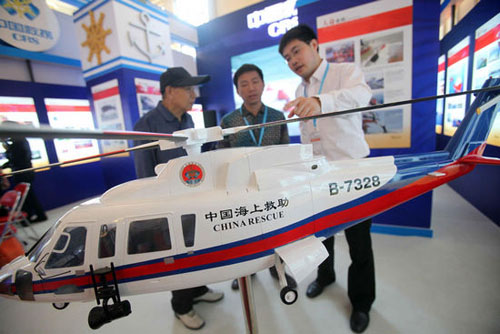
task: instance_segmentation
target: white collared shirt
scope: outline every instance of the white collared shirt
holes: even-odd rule
[[[321,112],[326,113],[367,106],[372,95],[370,88],[365,82],[363,72],[353,63],[330,63],[328,72],[325,78],[321,94],[318,94],[323,76],[327,67],[326,61],[322,60],[319,66],[310,79],[308,83],[303,80],[296,90],[296,97],[304,96],[304,89],[307,97],[318,96],[321,102]],[[370,151],[362,129],[362,113],[353,114],[334,117],[327,117],[316,120],[316,128],[313,121],[300,122],[301,138],[302,143],[312,143],[314,155],[324,155],[329,160],[342,160],[366,157]]]

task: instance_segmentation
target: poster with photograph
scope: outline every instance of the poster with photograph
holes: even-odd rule
[[[461,92],[466,90],[469,55],[469,37],[467,37],[460,42],[448,51],[447,57],[448,61],[446,73],[446,94]],[[460,96],[450,97],[445,99],[445,104],[443,128],[443,133],[448,136],[452,136],[463,119],[466,108],[466,98],[465,94]]]
[[[318,35],[321,57],[330,62],[351,62],[356,64],[362,69],[367,83],[372,90],[372,98],[370,104],[375,105],[411,99],[412,65],[412,0],[397,1],[383,0],[317,17]],[[404,106],[399,108],[391,108],[363,113],[363,128],[368,142],[371,148],[396,148],[411,147],[411,106]]]
[[[263,72],[265,85],[262,97],[262,102],[266,105],[277,110],[282,111],[285,104],[295,98],[295,91],[302,79],[293,73],[281,56],[279,56],[278,46],[276,45],[231,57],[231,68],[233,77],[239,67],[246,63],[254,64],[260,68]],[[300,136],[299,122],[288,124],[289,136]],[[234,101],[237,109],[244,103],[238,94],[234,85],[233,86]],[[285,119],[289,112],[284,112]]]
[[[34,103],[33,97],[12,97],[0,96],[0,123],[8,121],[31,126],[36,127],[40,126]],[[45,145],[44,140],[39,138],[27,138],[31,152],[31,161],[33,166],[36,167],[47,165],[49,161]],[[0,166],[7,162],[3,145],[0,145]]]
[[[354,54],[355,50],[354,49],[354,42],[350,40],[338,43],[331,43],[325,50],[325,57],[328,62],[332,63],[355,62]]]
[[[437,86],[437,95],[443,95],[445,92],[445,55],[441,55],[438,59],[438,63]],[[444,101],[444,99],[436,99],[436,128],[435,130],[437,134],[442,134],[443,126]]]
[[[476,30],[475,35],[474,63],[472,75],[472,89],[477,89],[481,88],[486,80],[491,77],[498,78],[500,77],[500,13],[499,13]],[[488,138],[487,143],[496,146],[500,146],[500,118],[497,117],[493,127]]]
[[[134,78],[134,82],[135,84],[138,104],[138,108],[140,116],[141,117],[149,111],[157,106],[158,102],[162,100],[160,89],[159,81],[152,80],[140,78]]]
[[[109,130],[116,131],[125,130],[124,120],[117,78],[94,86],[91,89],[97,120],[98,128],[102,130]],[[128,148],[127,140],[100,140],[102,154],[103,153],[107,153]],[[127,155],[128,157],[128,152],[120,156]],[[110,157],[117,157],[116,155]]]
[[[46,107],[50,126],[55,128],[81,130],[95,130],[94,122],[90,108],[90,104],[88,100],[78,99],[67,99],[45,98],[44,100]],[[99,154],[99,149],[97,140],[93,139],[71,139],[65,138],[63,139],[54,139],[54,143],[59,163],[60,162],[76,159]],[[88,161],[81,163],[88,163]]]

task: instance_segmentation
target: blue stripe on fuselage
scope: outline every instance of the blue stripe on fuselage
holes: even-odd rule
[[[298,222],[279,229],[268,232],[264,234],[218,246],[196,251],[191,254],[184,253],[174,256],[174,259],[181,259],[234,248],[245,245],[282,234],[307,224],[313,221],[335,213],[347,210],[390,193],[432,172],[437,170],[450,163],[448,152],[441,151],[417,155],[403,155],[395,157],[395,164],[397,168],[397,173],[389,182],[380,188],[364,196],[313,215]],[[155,278],[225,266],[255,259],[274,253],[274,249],[268,249],[261,252],[232,259],[193,267],[124,279],[119,280],[119,283],[124,283],[147,279]],[[318,237],[329,236],[361,221],[359,220],[334,226],[314,234]],[[132,268],[158,263],[164,261],[164,257],[156,259],[115,267],[117,271],[125,269]],[[52,282],[67,280],[81,276],[76,276],[72,275],[48,280],[40,280],[33,283]],[[44,291],[36,293],[49,293],[55,291]],[[92,287],[90,284],[81,288],[88,288]],[[83,276],[90,276],[89,272]]]

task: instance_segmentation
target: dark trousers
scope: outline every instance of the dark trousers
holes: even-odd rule
[[[30,183],[30,188],[29,190],[22,208],[22,210],[28,214],[28,218],[36,214],[38,218],[46,217],[46,214],[38,199],[35,194],[33,187],[34,176],[34,172],[14,175],[14,180],[15,184],[23,182]]]
[[[182,315],[187,313],[192,310],[193,304],[193,299],[202,295],[206,293],[209,289],[205,286],[198,287],[179,290],[172,290],[172,297],[171,301],[172,307],[175,313]]]
[[[349,247],[349,251],[352,262],[348,270],[348,295],[354,310],[366,312],[369,312],[371,306],[375,299],[375,278],[374,263],[371,239],[370,231],[371,225],[371,218],[345,230],[345,234]],[[323,261],[318,268],[318,275],[317,280],[319,284],[326,285],[335,281],[334,260],[334,236],[322,241],[329,253],[328,258]]]

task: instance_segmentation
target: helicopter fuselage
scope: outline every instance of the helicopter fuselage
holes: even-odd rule
[[[274,265],[276,253],[283,247],[301,247],[301,241],[310,237],[322,239],[414,197],[466,172],[447,159],[448,152],[396,157],[382,157],[330,162],[323,157],[314,157],[310,145],[282,145],[259,148],[238,148],[207,152],[199,155],[182,157],[156,167],[157,176],[128,182],[111,189],[100,197],[81,204],[64,215],[25,257],[19,258],[2,268],[0,278],[4,297],[45,302],[87,301],[94,299],[94,294],[90,266],[95,270],[109,267],[113,263],[121,294],[126,295],[181,289],[242,277]]]

